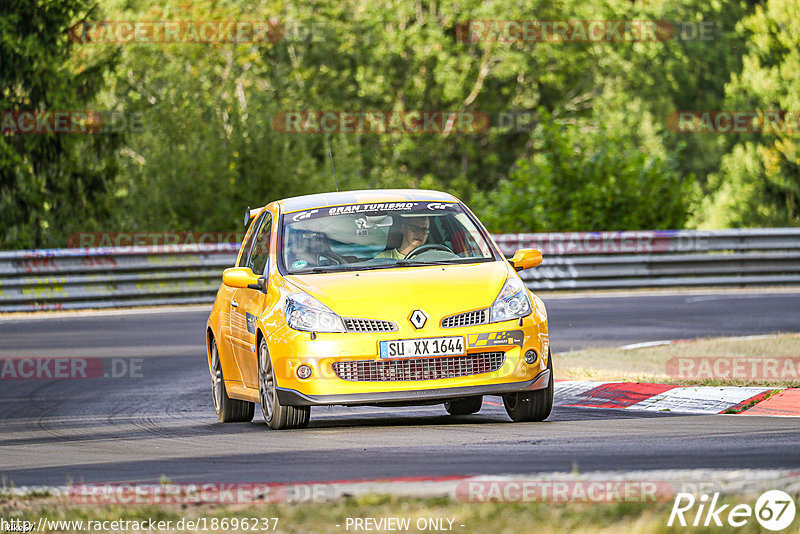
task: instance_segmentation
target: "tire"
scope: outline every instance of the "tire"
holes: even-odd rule
[[[259,344],[259,389],[263,416],[270,429],[275,430],[299,428],[304,428],[308,425],[310,417],[310,406],[285,406],[279,402],[274,371],[267,347],[266,340],[262,338]]]
[[[219,421],[223,423],[242,422],[249,422],[253,419],[255,411],[255,403],[230,398],[227,393],[224,384],[224,378],[216,342],[212,337],[211,344],[212,368],[212,396],[215,412]]]
[[[514,422],[523,422],[544,421],[550,414],[552,410],[554,391],[554,383],[552,357],[548,352],[548,364],[547,369],[550,370],[550,379],[547,388],[530,392],[523,392],[504,395],[503,400],[507,413]]]
[[[477,413],[481,408],[483,400],[483,396],[478,396],[444,402],[444,407],[450,415],[467,415]]]

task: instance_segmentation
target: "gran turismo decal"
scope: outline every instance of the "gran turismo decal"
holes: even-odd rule
[[[500,345],[517,345],[521,348],[523,344],[524,335],[522,330],[507,331],[477,334],[472,334],[468,335],[468,347],[472,348],[481,347],[488,347]]]
[[[387,202],[383,203],[366,203],[345,205],[301,211],[296,213],[288,213],[286,217],[290,217],[292,222],[297,222],[327,216],[345,215],[352,214],[380,215],[389,212],[406,212],[422,208],[424,205],[429,210],[442,210],[455,209],[455,204],[451,204],[434,202],[429,203],[411,202]]]
[[[395,202],[393,203],[384,203],[362,204],[351,205],[334,207],[329,209],[328,214],[331,215],[337,215],[359,213],[365,213],[389,211],[407,211],[413,209],[416,205],[416,203],[410,202]]]

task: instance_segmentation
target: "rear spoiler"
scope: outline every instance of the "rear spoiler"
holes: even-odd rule
[[[258,208],[252,209],[248,206],[246,209],[244,217],[244,226],[247,227],[250,220],[263,210],[266,206]]]

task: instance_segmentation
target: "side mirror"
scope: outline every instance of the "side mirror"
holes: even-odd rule
[[[223,283],[228,286],[238,288],[248,288],[261,289],[260,279],[254,274],[250,268],[240,267],[224,269],[222,276]]]
[[[516,271],[520,271],[540,265],[542,262],[542,251],[535,249],[521,249],[516,251],[513,257],[509,260]]]
[[[266,294],[267,292],[267,279],[266,275],[265,275],[258,278],[256,283],[248,285],[248,288],[258,290]]]

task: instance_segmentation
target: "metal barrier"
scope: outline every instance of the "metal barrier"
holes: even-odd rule
[[[545,256],[541,266],[521,273],[529,288],[536,290],[561,289],[598,289],[721,285],[733,286],[784,284],[800,284],[800,228],[705,231],[650,231],[520,234],[506,234],[493,236],[502,252],[509,255],[519,248],[539,248]],[[33,250],[0,252],[0,312],[139,306],[162,304],[210,303],[221,282],[221,271],[234,263],[239,244],[204,244],[149,247]]]
[[[87,249],[56,249],[0,252],[0,312],[55,310],[176,304],[210,303],[220,285],[222,270],[234,264],[239,244],[204,244],[200,245],[175,245],[156,247],[95,248]]]
[[[800,228],[770,228],[762,229],[701,231],[688,230],[674,231],[587,232],[534,234],[507,234],[495,236],[495,240],[506,255],[520,248],[537,248],[543,251],[544,260],[539,268],[524,271],[520,274],[530,289],[604,289],[722,285],[737,286],[782,284],[787,285],[800,283]]]

